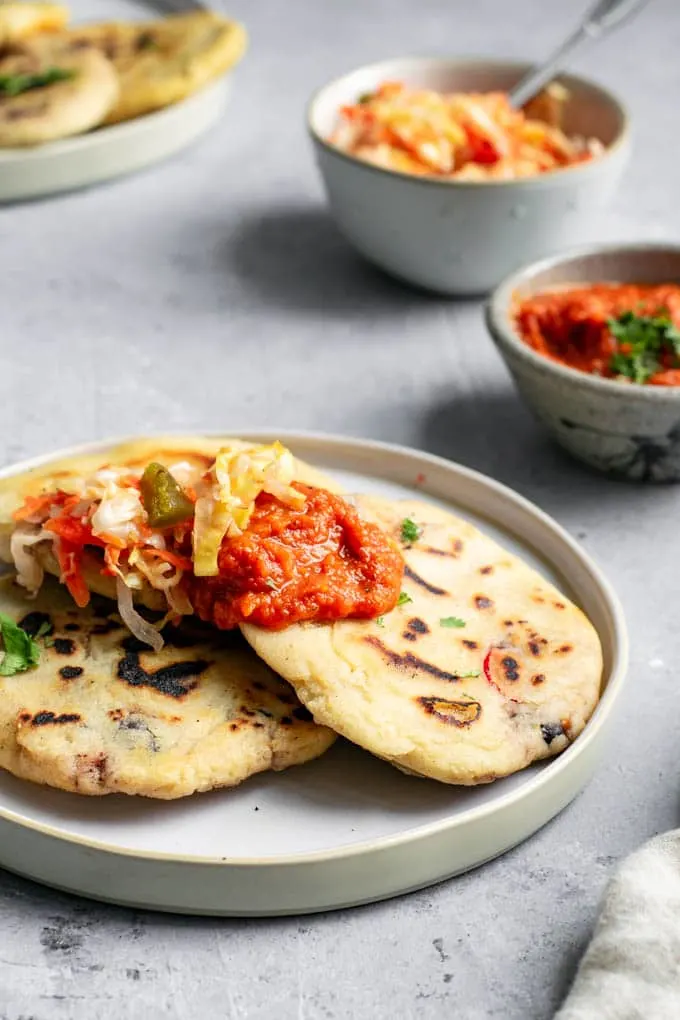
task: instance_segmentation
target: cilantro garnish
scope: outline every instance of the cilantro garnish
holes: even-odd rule
[[[381,627],[384,627],[385,623],[385,619],[384,615],[383,615],[376,617],[376,624]]]
[[[456,673],[457,679],[474,678],[478,677],[482,674],[480,670],[473,670],[471,671]]]
[[[413,602],[412,598],[406,592],[402,591],[400,594],[397,602],[397,606],[402,606]]]
[[[608,328],[617,343],[617,349],[610,359],[609,368],[615,375],[627,378],[638,384],[644,384],[652,376],[663,368],[662,355],[672,354],[674,361],[673,367],[680,367],[680,333],[667,314],[658,314],[654,316],[638,315],[629,311],[607,321]]]
[[[0,75],[0,95],[14,97],[32,89],[46,86],[73,78],[76,73],[72,70],[53,67],[44,71],[31,74]]]
[[[422,530],[412,519],[407,517],[401,522],[401,539],[404,544],[409,544],[415,542],[420,537]]]
[[[375,96],[375,94],[370,92],[362,93],[357,100],[358,104],[362,105],[367,103],[371,101]]]
[[[27,670],[39,662],[40,650],[36,641],[12,620],[0,612],[0,635],[5,653],[0,663],[0,676],[11,676]]]
[[[440,626],[446,628],[462,628],[466,626],[465,621],[459,618],[455,617],[448,617],[442,618],[439,621]]]

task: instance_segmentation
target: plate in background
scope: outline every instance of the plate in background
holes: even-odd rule
[[[87,133],[30,148],[0,149],[0,203],[43,197],[96,184],[143,168],[166,158],[185,148],[217,122],[225,107],[231,84],[231,72],[181,102],[152,113],[118,124],[100,128]],[[145,17],[157,17],[166,14],[188,12],[203,5],[178,0],[174,3],[157,1],[146,5]],[[97,20],[107,17],[123,17],[134,21],[134,15],[113,10],[104,13],[97,11]],[[78,23],[80,12],[76,12],[74,24]]]
[[[619,602],[596,566],[564,530],[532,504],[505,487],[473,471],[437,457],[383,443],[303,433],[235,431],[230,434],[265,442],[279,437],[295,454],[334,476],[351,491],[373,492],[396,498],[419,495],[462,515],[481,527],[567,592],[589,617],[599,633],[604,653],[603,697],[582,735],[557,759],[535,765],[511,777],[475,788],[456,788],[404,774],[342,740],[318,760],[278,774],[261,774],[238,787],[165,803],[115,795],[90,799],[38,786],[0,772],[0,865],[30,878],[89,897],[137,907],[201,914],[250,916],[305,913],[375,901],[427,886],[486,862],[526,839],[567,805],[594,774],[613,707],[623,683],[627,662],[627,635]],[[8,476],[65,456],[110,449],[112,442],[91,444],[5,468],[0,476]]]

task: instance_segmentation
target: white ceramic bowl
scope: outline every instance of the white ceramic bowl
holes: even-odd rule
[[[680,284],[680,245],[635,244],[627,245],[593,246],[539,261],[510,276],[496,289],[486,307],[486,323],[527,405],[560,445],[579,459],[600,470],[634,481],[659,482],[680,482],[680,387],[661,387],[629,384],[590,375],[539,355],[521,339],[512,320],[511,309],[515,300],[558,287],[604,282]]]
[[[567,245],[587,240],[597,215],[612,196],[625,165],[630,147],[626,111],[614,97],[597,85],[571,75],[559,78],[572,94],[565,111],[565,132],[599,139],[607,148],[605,155],[591,162],[522,180],[506,182],[453,182],[434,177],[418,177],[374,167],[338,150],[327,141],[335,125],[339,108],[388,79],[441,91],[472,91],[509,90],[528,68],[530,64],[485,59],[443,58],[404,58],[364,66],[325,86],[312,98],[308,111],[308,124],[331,210],[342,233],[361,254],[396,277],[431,290],[451,295],[484,294],[518,266]]]

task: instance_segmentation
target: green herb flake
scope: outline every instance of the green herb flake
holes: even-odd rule
[[[399,596],[397,603],[397,606],[402,606],[413,602],[413,600],[408,593],[402,591]]]
[[[417,525],[412,519],[407,517],[401,522],[401,539],[404,544],[411,544],[417,541],[422,533],[422,528]]]
[[[42,72],[31,74],[0,75],[0,96],[14,97],[33,89],[72,79],[75,75],[75,71],[56,67],[52,67]]]
[[[0,676],[11,676],[27,670],[38,663],[40,656],[40,650],[37,642],[12,620],[0,612],[0,635],[5,653],[0,663]]]
[[[41,622],[35,635],[35,639],[36,641],[43,637],[51,634],[53,629],[52,624],[48,621],[45,620]],[[47,644],[47,641],[44,642]]]
[[[465,621],[460,618],[456,617],[448,617],[439,619],[439,625],[444,628],[462,628],[466,626]]]
[[[375,93],[367,92],[360,95],[357,101],[358,105],[363,105],[371,101],[375,97]]]
[[[384,627],[385,623],[385,617],[383,615],[376,617],[376,624],[380,627]]]
[[[473,670],[465,672],[459,672],[455,674],[458,679],[475,678],[479,677],[481,674],[481,670]]]
[[[659,310],[658,314],[653,316],[636,314],[632,311],[625,312],[616,318],[607,319],[608,329],[617,343],[617,349],[610,359],[609,368],[614,375],[638,384],[644,384],[654,375],[667,366],[667,356],[671,355],[673,368],[680,367],[680,331],[675,326],[665,310]]]

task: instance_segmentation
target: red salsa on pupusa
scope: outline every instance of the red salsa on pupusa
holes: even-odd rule
[[[305,500],[299,507],[284,505],[266,493],[259,496],[245,532],[222,543],[218,558],[219,573],[215,577],[188,578],[188,594],[198,616],[224,630],[245,622],[275,629],[303,620],[330,621],[346,618],[374,618],[394,608],[399,597],[403,572],[403,557],[376,525],[363,520],[349,503],[324,489],[293,483]]]
[[[515,324],[523,340],[538,353],[583,372],[623,382],[661,386],[680,386],[680,285],[668,284],[650,285],[599,283],[587,286],[543,292],[516,302],[514,313]]]
[[[121,618],[135,636],[156,648],[162,647],[161,624],[194,614],[223,630],[248,622],[275,630],[300,621],[330,622],[348,618],[375,618],[393,609],[399,600],[404,564],[398,546],[376,525],[363,519],[350,503],[324,488],[297,482],[298,463],[280,443],[221,449],[210,468],[188,464],[104,465],[91,475],[59,478],[59,488],[48,487],[26,496],[14,512],[10,548],[19,583],[32,592],[40,589],[45,571],[57,572],[79,607],[88,604],[92,590],[116,598]],[[160,625],[152,624],[139,613],[138,604],[166,613]]]

